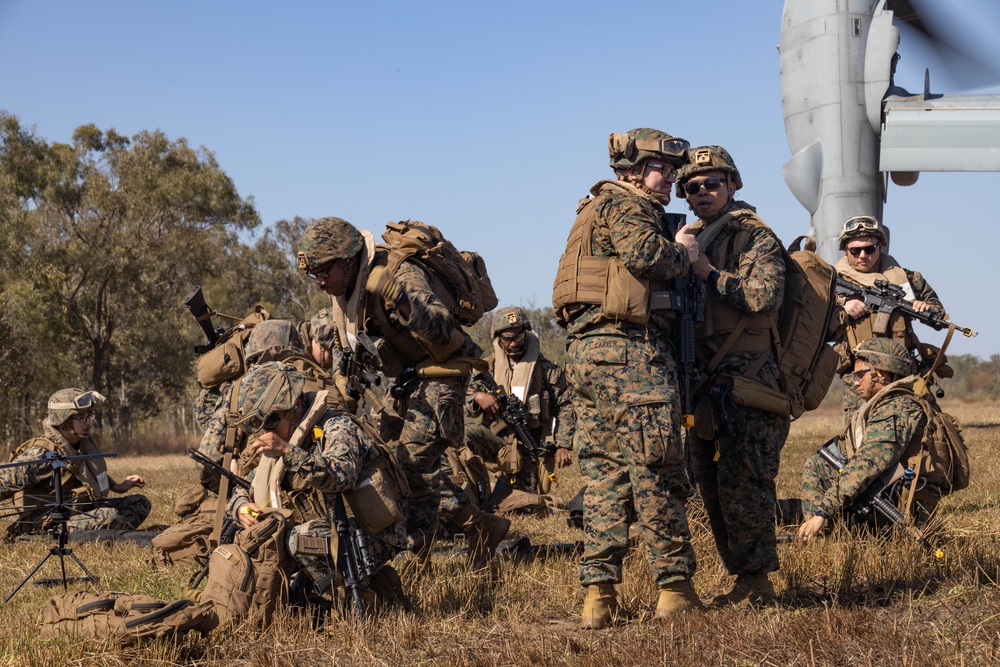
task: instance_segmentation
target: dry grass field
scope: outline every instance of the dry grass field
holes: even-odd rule
[[[244,628],[203,638],[190,636],[178,645],[156,642],[126,649],[58,640],[42,642],[36,638],[44,600],[60,590],[28,584],[7,604],[0,606],[0,666],[246,665],[256,667],[334,665],[578,665],[608,667],[612,665],[993,665],[1000,664],[1000,467],[989,463],[1000,451],[1000,405],[944,403],[960,419],[972,453],[973,487],[943,501],[934,539],[947,555],[940,565],[919,545],[901,536],[878,539],[839,531],[823,541],[779,544],[782,568],[773,578],[781,603],[765,610],[731,609],[686,615],[665,626],[651,620],[657,592],[648,577],[642,546],[630,553],[620,596],[631,617],[623,624],[602,631],[582,632],[578,626],[583,597],[572,557],[556,556],[541,560],[499,560],[488,574],[475,575],[464,565],[459,544],[443,543],[433,557],[437,576],[416,582],[407,571],[408,555],[396,558],[414,608],[367,620],[336,617],[316,631],[303,616],[287,614],[265,632]],[[144,593],[168,599],[180,598],[191,572],[157,571],[148,566],[151,552],[135,547],[92,544],[75,547],[74,552],[101,581],[100,589]],[[195,464],[179,454],[110,459],[111,472],[144,474],[155,507],[147,524],[172,524],[169,508],[181,488],[195,478]],[[779,497],[796,496],[804,460],[840,426],[838,410],[826,407],[793,424],[778,480]],[[699,567],[694,586],[704,599],[727,590],[730,580],[721,569],[702,515],[695,504],[691,516]],[[41,540],[4,547],[0,554],[0,593],[4,598],[46,553],[50,545]],[[536,543],[576,540],[581,536],[557,516],[546,519],[516,518],[511,535],[528,535]],[[583,484],[573,468],[559,479],[560,492],[568,498]],[[58,576],[57,559],[51,559],[37,576]],[[70,575],[78,574],[76,566],[67,560]]]

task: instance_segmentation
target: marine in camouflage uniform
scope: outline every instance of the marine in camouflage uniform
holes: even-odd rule
[[[388,250],[375,244],[374,237],[339,218],[329,217],[314,221],[299,240],[298,264],[331,298],[331,319],[336,339],[343,348],[354,351],[361,332],[377,340],[384,375],[399,380],[404,370],[433,359],[445,363],[463,358],[476,358],[483,352],[462,329],[454,315],[435,292],[429,275],[413,261],[404,260],[391,275],[387,268]],[[396,456],[406,473],[412,496],[404,511],[410,548],[424,567],[429,564],[431,547],[437,530],[443,489],[457,508],[453,520],[462,526],[470,540],[469,557],[476,566],[484,565],[509,528],[509,520],[481,513],[442,469],[445,449],[462,447],[464,426],[464,399],[469,373],[455,377],[422,377],[409,384],[413,391],[395,401],[380,417],[380,432],[385,442],[395,444]]]
[[[305,354],[300,336],[291,322],[285,320],[269,319],[254,326],[248,338],[244,352],[244,359],[248,368],[258,363],[271,360],[281,360],[294,366],[307,377],[309,391],[333,387],[332,378],[326,369],[322,368]],[[211,460],[221,465],[224,459],[224,452],[229,421],[229,413],[233,387],[239,380],[235,379],[223,383],[219,388],[219,396],[215,403],[216,407],[205,426],[205,431],[199,446],[199,452]],[[234,460],[238,460],[238,471],[243,476],[257,464],[254,458],[240,456],[246,444],[246,438],[237,431],[234,443]],[[220,481],[219,474],[205,466],[199,471],[201,484],[211,492],[218,492]],[[341,401],[340,393],[332,391],[329,401]]]
[[[904,269],[886,252],[889,240],[889,230],[874,217],[862,215],[850,218],[845,222],[839,239],[844,255],[835,265],[838,275],[861,286],[873,286],[875,280],[884,280],[902,287],[911,306],[918,312],[944,313],[944,308],[938,296],[919,272]],[[920,342],[913,329],[911,317],[903,313],[894,312],[887,318],[867,309],[861,299],[841,296],[837,299],[844,307],[849,317],[843,340],[837,343],[836,348],[840,355],[839,371],[844,385],[843,407],[846,427],[850,425],[851,417],[861,403],[851,377],[854,361],[851,351],[864,340],[873,337],[886,337],[901,343],[918,363],[920,373],[931,367],[939,348]],[[940,377],[952,377],[952,368],[945,365],[934,371]]]
[[[0,501],[14,497],[15,508],[19,510],[16,521],[7,528],[6,540],[19,534],[43,532],[53,526],[49,511],[55,502],[55,470],[45,456],[51,451],[66,456],[75,456],[101,453],[90,433],[96,411],[106,400],[98,393],[69,388],[57,391],[49,398],[46,418],[42,421],[43,435],[23,443],[15,452],[12,463],[30,463],[26,465],[0,469]],[[67,527],[70,532],[108,529],[128,531],[136,530],[149,514],[152,505],[146,496],[136,494],[110,498],[111,493],[124,494],[134,488],[144,488],[145,480],[138,475],[129,475],[119,482],[110,477],[103,457],[84,460],[66,461],[58,476],[63,503],[71,507]]]
[[[863,402],[852,418],[851,426],[842,441],[847,464],[839,474],[817,454],[807,460],[803,473],[802,510],[806,518],[799,528],[798,537],[808,539],[818,534],[826,527],[827,521],[838,516],[885,471],[896,465],[909,447],[922,439],[926,425],[926,414],[917,402],[904,393],[894,392],[886,398],[887,388],[894,389],[911,381],[912,362],[907,350],[899,342],[884,338],[874,338],[862,342],[853,352],[855,363],[852,379],[858,394]]]
[[[704,146],[691,150],[691,162],[679,170],[676,191],[699,218],[693,225],[701,254],[691,267],[705,283],[705,321],[696,327],[697,353],[702,376],[695,398],[695,427],[687,432],[691,472],[705,506],[717,549],[727,573],[738,576],[731,591],[712,600],[715,605],[772,601],[776,595],[766,573],[779,569],[774,520],[779,453],[789,430],[790,417],[736,404],[732,401],[733,377],[746,377],[775,392],[781,390],[772,332],[777,330],[777,316],[784,294],[785,268],[780,241],[749,204],[734,199],[735,193],[744,183],[729,153],[720,146]]]
[[[570,333],[565,366],[577,420],[574,448],[587,485],[584,500],[585,544],[580,569],[580,582],[587,590],[582,617],[583,628],[602,628],[611,622],[617,609],[615,585],[622,581],[622,560],[629,548],[630,509],[634,508],[648,552],[649,572],[661,592],[655,615],[660,618],[702,606],[689,582],[697,566],[683,503],[691,493],[679,423],[678,378],[673,352],[674,321],[669,311],[658,308],[645,288],[663,292],[666,281],[688,271],[698,243],[683,228],[671,239],[662,207],[669,201],[675,167],[686,162],[688,143],[657,130],[640,127],[625,134],[612,133],[608,148],[618,180],[601,181],[591,188],[591,197],[582,200],[559,267],[552,297],[558,321]],[[607,283],[589,288],[580,278],[582,262],[599,263]],[[619,302],[610,297],[625,294]]]
[[[501,469],[515,478],[512,488],[531,493],[547,494],[550,489],[549,473],[571,463],[572,442],[575,426],[572,397],[562,369],[540,353],[538,336],[531,330],[531,324],[525,312],[519,307],[507,307],[495,311],[491,327],[494,351],[486,360],[491,375],[508,396],[515,396],[524,406],[528,414],[526,426],[537,444],[553,453],[537,461],[499,417],[497,401],[479,377],[474,377],[467,392],[466,415],[482,420],[480,424],[505,439],[505,455],[501,456]],[[500,452],[495,452],[489,460],[496,460]]]
[[[330,319],[331,315],[330,308],[326,307],[320,310],[312,317],[299,323],[297,330],[304,346],[317,365],[332,372],[333,367],[339,360],[339,355],[336,349],[334,334]]]
[[[317,394],[305,393],[306,378],[293,367],[281,362],[267,362],[254,367],[244,377],[240,385],[238,426],[246,435],[257,434],[250,446],[260,458],[261,464],[247,475],[252,485],[250,491],[237,488],[229,504],[229,512],[246,529],[257,522],[254,514],[266,506],[292,510],[293,527],[288,536],[289,551],[315,582],[323,580],[330,572],[330,557],[321,551],[330,549],[331,527],[326,510],[334,507],[337,494],[348,494],[364,481],[371,488],[369,465],[384,454],[377,448],[374,431],[367,432],[360,422],[345,411],[333,409],[326,403],[309,419]],[[402,522],[393,522],[368,536],[368,545],[373,563],[372,571],[365,583],[366,593],[383,596],[377,604],[403,600],[396,573],[388,563],[396,553],[406,548],[406,536]],[[348,502],[353,514],[349,521],[352,531],[360,526],[357,518],[370,507],[357,507]],[[300,438],[295,437],[296,428],[307,418],[314,426],[305,425]],[[268,403],[267,391],[273,384],[272,395]]]

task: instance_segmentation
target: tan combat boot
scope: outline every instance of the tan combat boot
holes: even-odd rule
[[[466,536],[468,544],[467,552],[469,561],[475,569],[480,569],[486,567],[496,548],[503,540],[509,530],[511,524],[510,520],[493,514],[485,513],[468,505],[455,518],[455,522],[461,526]]]
[[[618,613],[618,608],[615,585],[610,583],[594,584],[588,586],[581,619],[581,629],[603,629],[611,623],[613,615]]]
[[[760,606],[771,604],[776,601],[777,595],[766,573],[761,574],[739,574],[732,590],[725,594],[716,596],[710,604],[714,607],[721,607],[741,604],[745,602],[751,605]]]
[[[705,608],[693,587],[689,578],[677,581],[661,586],[658,601],[654,616],[657,619],[668,619],[677,614],[699,610],[704,610]]]

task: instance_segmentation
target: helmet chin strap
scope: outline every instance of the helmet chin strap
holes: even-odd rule
[[[626,171],[626,178],[628,182],[638,189],[648,194],[659,202],[664,206],[668,205],[671,200],[671,194],[669,191],[665,193],[657,192],[646,186],[640,172],[640,176],[634,173],[633,168]]]

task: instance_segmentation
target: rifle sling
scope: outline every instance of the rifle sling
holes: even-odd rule
[[[235,446],[236,434],[235,424],[238,416],[238,396],[242,377],[233,381],[227,418],[226,438],[223,450],[224,455],[222,465],[226,470],[230,470]],[[221,536],[223,523],[228,503],[229,483],[229,478],[221,474],[217,509],[215,514],[213,529],[210,539],[210,544],[213,548],[218,545]]]

